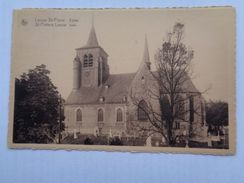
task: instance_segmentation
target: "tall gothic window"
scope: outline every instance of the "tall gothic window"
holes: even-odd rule
[[[201,123],[203,127],[205,119],[204,116],[205,118],[204,113],[204,106],[202,100],[201,103]]]
[[[142,121],[146,121],[148,119],[148,115],[147,112],[148,108],[147,103],[143,100],[141,100],[138,105],[138,120]]]
[[[78,109],[76,112],[76,120],[77,122],[81,122],[82,120],[82,113],[81,109]]]
[[[121,109],[119,109],[121,108],[117,109],[117,122],[122,122],[123,120],[123,113]]]
[[[87,55],[84,55],[83,62],[84,62],[83,66],[84,64],[84,67],[92,67],[93,65],[93,55],[91,54]]]
[[[189,101],[190,117],[190,122],[193,122],[194,120],[194,97],[192,96],[190,96]]]
[[[178,118],[182,120],[185,120],[185,103],[183,97],[179,96],[178,99],[179,97],[177,104],[176,113]]]
[[[98,122],[102,122],[104,120],[104,116],[103,111],[104,110],[100,109],[98,111]]]
[[[164,95],[166,96],[163,96],[160,102],[160,103],[162,109],[162,113],[163,117],[162,115],[163,120],[167,120],[169,119],[171,115],[170,116],[171,112],[170,105],[170,100],[169,102],[168,96]]]

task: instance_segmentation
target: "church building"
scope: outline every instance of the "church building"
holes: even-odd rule
[[[73,61],[73,88],[65,103],[65,132],[69,134],[84,134],[97,136],[102,135],[123,137],[140,136],[142,131],[138,128],[141,124],[146,127],[149,124],[146,112],[140,108],[149,104],[160,114],[160,105],[158,101],[148,97],[148,89],[155,89],[157,92],[157,82],[153,79],[149,54],[147,39],[145,39],[145,43],[144,52],[142,49],[142,59],[138,70],[133,73],[114,74],[110,74],[109,66],[108,53],[99,45],[94,26],[92,24],[88,40],[85,46],[76,49],[76,56]],[[184,108],[189,108],[188,113],[184,115],[184,120],[178,120],[173,124],[174,136],[181,135],[187,135],[190,127],[189,123],[191,123],[191,127],[195,133],[194,140],[200,141],[207,135],[206,130],[205,114],[204,99],[191,81],[189,79],[184,85],[185,92],[181,95],[189,96],[190,100],[184,103]],[[197,113],[191,113],[193,107]]]

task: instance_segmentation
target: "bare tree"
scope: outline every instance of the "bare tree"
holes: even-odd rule
[[[203,106],[193,104],[194,96],[199,95],[199,92],[195,92],[188,91],[187,82],[190,82],[192,73],[191,64],[193,57],[193,50],[189,48],[182,42],[184,34],[184,24],[180,23],[176,23],[174,26],[172,31],[168,33],[166,39],[163,43],[161,48],[159,48],[155,56],[155,61],[156,71],[150,71],[155,87],[145,87],[144,94],[142,95],[131,92],[131,98],[133,103],[138,106],[138,110],[143,111],[147,118],[148,123],[143,125],[134,122],[134,127],[136,127],[138,131],[147,132],[148,136],[154,133],[160,133],[169,145],[173,145],[175,143],[175,139],[173,135],[173,126],[177,120],[188,122],[189,126],[188,131],[188,136],[190,136],[193,129],[191,124],[194,120],[194,114],[200,114],[198,108]],[[158,101],[161,110],[155,110],[155,101]],[[140,105],[141,100],[147,101],[145,105]]]

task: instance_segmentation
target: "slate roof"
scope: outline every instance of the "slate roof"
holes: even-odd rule
[[[186,76],[190,79],[187,79],[184,86],[183,87],[183,91],[187,92],[196,93],[201,93],[199,91],[195,86],[192,81],[189,77],[190,76]]]
[[[74,91],[71,92],[66,101],[66,104],[90,104],[103,103],[98,101],[102,97],[104,97],[106,103],[122,103],[123,101],[124,96],[127,96],[129,87],[135,75],[135,73],[129,73],[127,74],[111,74],[105,83],[101,87],[93,88],[82,87],[78,90]],[[108,88],[105,88],[107,84]]]
[[[186,78],[184,84],[181,89],[183,93],[184,92],[195,93],[199,93],[199,91],[195,86],[193,83],[191,78],[187,75],[186,74]],[[158,75],[157,71],[154,71],[152,72],[155,77],[159,76]]]
[[[123,100],[124,96],[128,96],[128,91],[132,81],[137,73],[128,73],[126,74],[114,74],[110,75],[106,82],[100,87],[95,88],[82,87],[78,90],[72,91],[68,97],[66,101],[66,105],[73,104],[95,104],[104,103],[99,101],[100,97],[104,97],[105,101],[103,102],[108,103],[123,103]],[[199,92],[194,85],[190,79],[185,82],[185,84],[183,87],[183,91],[190,92]],[[105,88],[107,84],[108,88]]]

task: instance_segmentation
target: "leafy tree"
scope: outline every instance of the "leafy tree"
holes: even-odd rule
[[[227,102],[219,101],[211,101],[206,104],[206,121],[209,125],[218,126],[227,126],[228,124],[228,104]]]
[[[63,106],[64,100],[60,97],[59,93],[49,77],[50,71],[46,69],[46,65],[35,66],[35,69],[31,69],[28,73],[23,73],[20,77],[15,79],[15,92],[14,115],[13,142],[17,143],[50,143],[55,142],[57,135],[61,133],[64,128],[63,119],[64,121]]]

